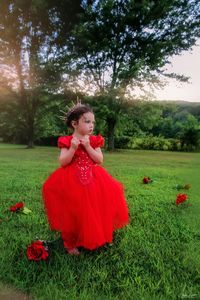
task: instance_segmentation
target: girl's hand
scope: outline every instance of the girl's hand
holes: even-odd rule
[[[86,148],[87,148],[91,145],[90,144],[89,136],[85,136],[84,138],[80,140],[81,144]]]
[[[78,150],[77,149],[80,143],[80,140],[78,138],[74,137],[73,137],[71,141],[71,146],[74,150]]]

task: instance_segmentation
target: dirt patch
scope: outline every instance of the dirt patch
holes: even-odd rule
[[[8,285],[3,285],[1,282],[0,287],[0,300],[33,300],[33,298],[25,294],[20,291],[18,291],[7,286]]]

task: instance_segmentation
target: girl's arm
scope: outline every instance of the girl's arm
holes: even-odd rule
[[[60,163],[63,167],[69,164],[71,161],[73,157],[76,150],[71,147],[69,149],[65,148],[62,148],[60,153],[59,160]]]
[[[71,145],[69,149],[65,148],[61,148],[60,156],[59,157],[59,161],[61,165],[61,166],[65,167],[64,166],[68,165],[71,161],[77,148],[80,143],[80,141],[75,137],[73,137],[71,141]]]
[[[89,136],[86,136],[84,139],[80,140],[81,143],[85,148],[87,152],[91,158],[92,160],[98,164],[104,163],[103,162],[103,155],[100,147],[95,148],[95,149],[90,145],[90,141]]]
[[[102,164],[103,162],[103,155],[101,150],[100,147],[96,148],[95,149],[91,147],[91,145],[87,146],[85,148],[87,152],[93,161],[94,161],[98,164]]]

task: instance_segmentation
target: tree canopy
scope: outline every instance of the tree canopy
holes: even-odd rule
[[[165,74],[163,67],[172,55],[181,53],[181,51],[190,49],[194,45],[196,40],[199,36],[199,24],[200,10],[199,1],[195,0],[177,0],[157,1],[147,0],[143,1],[135,0],[98,0],[86,6],[80,23],[76,26],[72,32],[69,40],[71,48],[70,49],[73,55],[72,68],[81,71],[81,75],[86,77],[87,81],[91,80],[96,86],[96,91],[100,93],[113,91],[115,89],[124,90],[130,85],[134,86],[144,80],[156,81],[156,75],[161,74],[168,76],[175,76],[175,74]]]
[[[73,25],[77,20],[77,15],[81,10],[80,1],[59,1],[59,4],[49,0],[38,1],[36,0],[21,1],[1,0],[0,21],[0,63],[2,88],[9,90],[10,93],[15,92],[17,103],[15,103],[15,108],[20,120],[21,129],[26,137],[26,141],[30,147],[33,145],[36,116],[39,108],[45,104],[46,95],[52,95],[58,92],[61,81],[61,66],[58,61],[60,54],[61,45],[60,36],[67,36]],[[60,16],[65,11],[66,22],[60,23]]]
[[[67,61],[69,69],[77,75],[77,81],[83,81],[86,86],[90,86],[91,91],[95,94],[102,95],[107,99],[108,107],[112,107],[109,116],[107,113],[108,137],[110,150],[114,148],[114,142],[113,137],[119,114],[118,99],[120,96],[122,102],[128,92],[136,87],[143,88],[145,82],[153,86],[159,83],[159,76],[175,77],[180,80],[185,80],[186,78],[180,74],[169,74],[164,71],[164,67],[172,55],[177,54],[192,47],[199,36],[199,20],[200,12],[199,1],[176,1],[172,0],[162,1],[157,1],[147,0],[143,1],[123,0],[100,0],[92,2],[90,5],[85,5],[84,13],[79,24],[75,26],[69,38],[69,47],[72,57],[71,64]],[[113,101],[116,105],[112,105]]]
[[[50,0],[15,0],[0,0],[1,7],[0,14],[0,65],[1,75],[0,86],[4,93],[10,93],[10,97],[15,96],[15,103],[13,107],[17,107],[18,121],[23,129],[29,146],[33,145],[37,123],[38,111],[43,111],[46,104],[49,111],[49,101],[58,100],[58,94],[63,100],[65,91],[69,91],[97,96],[102,105],[101,111],[106,111],[105,120],[107,127],[107,135],[110,149],[114,149],[114,134],[121,113],[127,111],[127,97],[137,87],[143,87],[145,82],[152,85],[159,84],[159,76],[170,76],[182,80],[187,79],[180,74],[167,74],[163,68],[172,55],[180,54],[184,50],[190,49],[195,43],[200,34],[199,25],[200,9],[199,0],[168,0],[164,1],[142,0],[98,0],[94,1],[78,0],[62,0],[57,2]]]

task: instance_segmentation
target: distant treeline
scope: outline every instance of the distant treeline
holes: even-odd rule
[[[161,150],[184,151],[198,151],[200,148],[200,103],[194,103],[183,101],[130,101],[114,103],[113,108],[107,99],[91,97],[86,97],[83,103],[88,103],[93,107],[96,118],[96,126],[94,134],[101,133],[105,138],[108,146],[108,141],[111,130],[109,126],[110,122],[108,122],[109,118],[115,120],[113,133],[113,137],[115,148],[132,149],[150,149]],[[34,143],[37,145],[47,145],[56,146],[58,136],[65,135],[70,133],[63,121],[64,111],[66,111],[66,100],[58,95],[48,106],[41,107],[34,121]],[[16,110],[15,101],[3,101],[1,104],[0,136],[2,141],[13,143],[27,143],[27,138],[23,129],[25,121]],[[118,114],[116,110],[118,107]]]
[[[141,149],[167,150],[178,151],[196,151],[200,149],[200,103],[194,103],[183,101],[162,101],[158,102],[143,102],[139,103],[126,115],[121,117],[121,126],[117,127],[115,145],[118,148]]]

